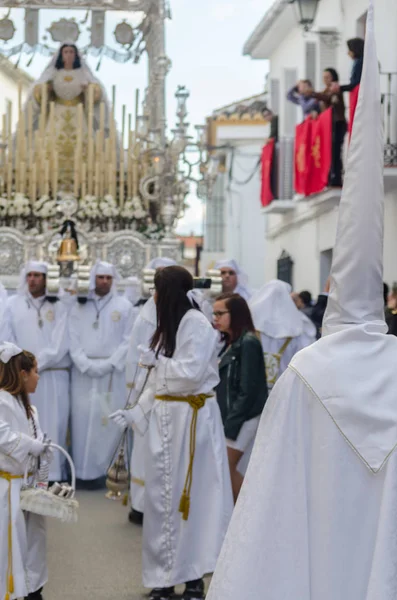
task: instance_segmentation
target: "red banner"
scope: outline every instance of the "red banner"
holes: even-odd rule
[[[295,144],[295,193],[306,195],[308,175],[309,175],[310,155],[311,119],[307,118],[305,121],[296,127]]]
[[[295,150],[295,192],[306,196],[320,192],[327,186],[332,163],[332,109],[330,108],[319,115],[317,119],[308,118],[301,124],[296,127]]]
[[[261,203],[263,207],[268,206],[274,199],[272,188],[272,169],[275,145],[275,141],[272,137],[263,148],[261,158],[262,173],[261,180]]]
[[[349,139],[350,139],[352,131],[354,118],[358,100],[360,85],[357,85],[350,93],[349,121],[348,124]]]
[[[327,187],[332,163],[332,108],[330,108],[320,114],[318,118],[311,121],[310,165],[309,170],[309,176],[307,180],[306,195],[310,195],[315,193],[319,193]]]

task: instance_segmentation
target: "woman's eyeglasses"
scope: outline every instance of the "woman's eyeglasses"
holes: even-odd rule
[[[213,312],[213,316],[214,318],[218,318],[225,314],[229,313],[231,311],[224,310],[226,311],[215,311]]]

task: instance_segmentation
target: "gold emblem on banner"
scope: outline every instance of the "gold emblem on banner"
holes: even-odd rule
[[[313,144],[311,153],[314,160],[314,162],[315,168],[320,169],[321,167],[321,142],[320,137],[321,136],[317,135]]]
[[[119,311],[115,311],[111,314],[111,318],[113,322],[117,322],[120,321],[121,317],[121,315]]]
[[[296,160],[297,168],[298,172],[303,173],[305,172],[306,168],[306,145],[305,143],[301,143],[298,148],[297,153]]]
[[[53,322],[55,318],[54,311],[52,310],[48,310],[45,316],[47,321],[49,322]]]

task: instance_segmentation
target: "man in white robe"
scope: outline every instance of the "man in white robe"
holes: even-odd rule
[[[222,282],[222,289],[223,293],[234,293],[238,294],[248,301],[252,295],[252,291],[248,286],[248,277],[243,270],[234,259],[220,260],[215,264],[215,268],[221,272]]]
[[[78,480],[91,481],[93,487],[102,484],[119,436],[117,429],[106,417],[114,409],[123,408],[126,402],[126,390],[125,365],[132,325],[132,308],[130,302],[117,294],[116,283],[118,275],[114,266],[109,263],[98,261],[91,270],[89,298],[85,303],[77,302],[71,309],[69,319],[70,353],[73,362],[71,392],[71,421],[72,453]]]
[[[147,375],[147,369],[138,366],[142,347],[146,348],[150,346],[151,340],[156,330],[157,322],[156,306],[152,296],[142,307],[134,325],[131,336],[127,358],[126,369],[128,393],[130,397],[130,403],[136,401],[141,391]],[[145,457],[147,445],[147,434],[134,431],[133,436],[133,446],[131,458],[131,476],[130,487],[131,509],[129,516],[130,523],[141,524],[143,519],[144,507],[145,473]],[[177,264],[174,260],[164,257],[158,257],[153,259],[146,265],[145,270],[151,269],[155,270]]]
[[[68,351],[67,318],[67,307],[55,298],[49,298],[46,294],[46,284],[47,264],[39,261],[29,261],[21,272],[21,280],[18,293],[7,300],[0,328],[0,340],[12,342],[18,346],[33,353],[37,359],[40,378],[36,392],[31,396],[32,403],[37,407],[40,417],[42,429],[53,442],[65,447],[70,409],[70,369],[71,363]],[[63,459],[59,453],[55,453],[51,466],[49,476],[50,480],[61,480],[63,476]]]
[[[322,339],[298,354],[276,386],[265,407],[248,473],[222,551],[207,600],[237,600],[262,597],[268,600],[394,600],[397,596],[396,516],[397,494],[397,372],[396,368],[397,342],[394,336],[387,336],[382,293],[383,215],[383,135],[381,121],[379,73],[374,37],[373,6],[371,2],[368,17],[363,73],[339,215],[338,231],[331,274],[331,285]]]
[[[291,297],[291,288],[289,284],[279,280],[272,280],[263,286],[251,299],[249,304],[255,327],[260,335],[265,358],[268,389],[271,390],[278,379],[288,366],[293,356],[300,350],[316,339],[315,327],[311,327],[312,339],[308,337],[307,323],[304,322],[305,315],[298,310]]]

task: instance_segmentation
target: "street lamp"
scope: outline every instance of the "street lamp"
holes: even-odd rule
[[[318,8],[319,0],[291,0],[291,3],[296,3],[298,8],[299,14],[299,23],[303,28],[305,32],[309,31],[313,25],[315,20]]]

